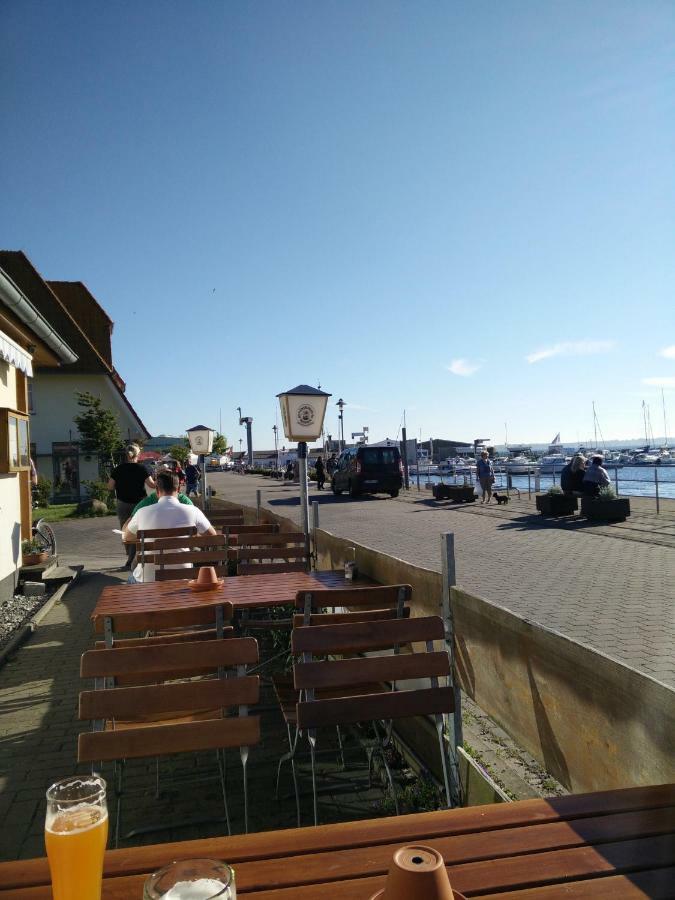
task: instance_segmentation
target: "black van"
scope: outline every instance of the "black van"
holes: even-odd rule
[[[393,497],[398,496],[403,480],[402,464],[399,450],[395,447],[380,447],[358,446],[344,451],[340,456],[338,467],[331,478],[331,486],[334,494],[339,495],[344,491],[349,491],[350,497],[357,497],[363,493],[388,493]]]

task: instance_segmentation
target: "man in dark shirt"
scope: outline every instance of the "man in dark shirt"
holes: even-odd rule
[[[186,467],[185,471],[186,479],[186,493],[188,496],[192,493],[198,496],[199,483],[201,476],[201,470],[197,465],[190,463]]]
[[[125,450],[126,461],[119,465],[114,469],[108,482],[108,490],[115,491],[117,502],[117,514],[121,528],[130,518],[137,503],[146,496],[145,486],[155,489],[155,482],[142,464],[137,461],[141,449],[135,444],[130,444]],[[135,551],[135,544],[130,544],[126,546],[127,562],[123,568],[128,570],[132,568]]]

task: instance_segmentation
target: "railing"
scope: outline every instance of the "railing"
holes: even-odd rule
[[[637,469],[645,474],[642,478],[622,474],[622,468],[609,464],[605,467],[612,479],[617,495],[654,499],[656,513],[660,514],[663,499],[675,499],[675,467],[637,467],[625,466],[633,472]],[[525,473],[513,474],[502,471],[496,473],[495,490],[509,492],[513,490],[527,494],[531,499],[531,495],[560,482],[560,471],[542,473],[539,467],[533,466]],[[429,474],[419,469],[416,477],[418,490],[422,489],[420,479],[428,490],[434,482],[468,485],[478,483],[475,474],[460,475],[449,473]],[[667,476],[672,472],[672,477]]]

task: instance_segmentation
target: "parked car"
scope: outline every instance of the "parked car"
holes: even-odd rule
[[[356,497],[364,493],[387,493],[393,497],[397,497],[403,482],[403,474],[401,458],[397,447],[378,447],[358,446],[344,451],[339,458],[338,466],[331,479],[331,486],[334,494],[339,495],[344,491],[349,491],[350,496]]]

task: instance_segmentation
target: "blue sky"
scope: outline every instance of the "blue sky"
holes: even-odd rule
[[[114,357],[131,399],[153,433],[176,433],[196,423],[219,424],[238,443],[237,405],[254,418],[254,444],[271,446],[278,391],[307,381],[346,399],[345,433],[369,426],[373,437],[396,436],[405,407],[410,435],[503,441],[506,422],[510,441],[547,441],[559,430],[565,443],[588,440],[594,399],[605,438],[640,436],[642,399],[650,403],[655,432],[661,434],[661,386],[675,435],[675,257],[673,243],[675,116],[675,5],[669,2],[450,2],[375,0],[237,2],[149,0],[134,2],[4,0],[0,13],[0,98],[4,115],[0,247],[24,249],[46,278],[83,280],[115,321]],[[336,434],[338,417],[332,404],[325,428]]]

